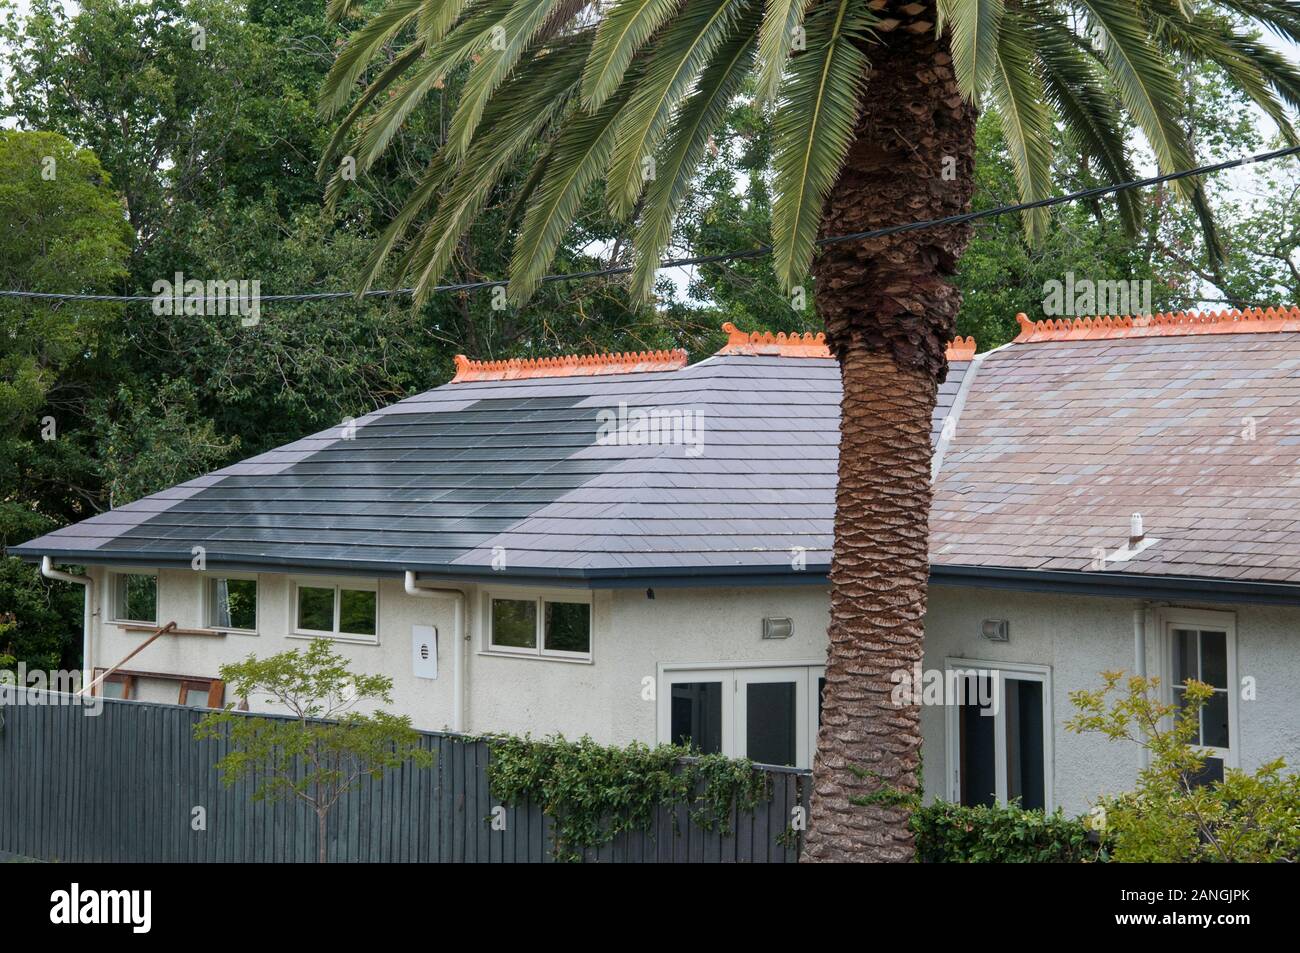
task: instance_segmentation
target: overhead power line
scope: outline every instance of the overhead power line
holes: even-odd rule
[[[852,233],[825,237],[815,241],[818,247],[884,237],[902,233],[964,223],[1105,196],[1288,157],[1300,155],[1300,145],[1285,148],[1155,176],[1086,189],[1054,197]],[[0,297],[57,301],[130,302],[153,302],[159,295],[118,295],[0,290]],[[772,246],[764,246],[717,254],[666,260],[660,263],[661,268],[694,266],[763,257],[772,253]],[[586,280],[630,274],[632,265],[619,265],[585,271],[546,275],[539,280],[545,284]],[[357,292],[336,291],[259,295],[258,302],[307,302],[358,298]],[[450,293],[480,290],[507,286],[507,279],[436,285],[428,293]],[[415,288],[369,290],[361,294],[362,299],[414,295]]]

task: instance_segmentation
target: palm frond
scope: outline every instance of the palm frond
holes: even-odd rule
[[[692,180],[707,148],[711,133],[724,122],[728,109],[750,70],[754,56],[757,7],[739,25],[734,34],[725,41],[702,76],[697,87],[673,121],[656,177],[648,187],[642,216],[634,235],[636,262],[631,282],[633,297],[639,300],[649,297],[653,289],[657,267],[670,240],[676,215],[689,192]]]
[[[832,0],[812,8],[806,20],[807,51],[793,57],[774,122],[775,198],[772,213],[772,231],[776,274],[786,288],[796,285],[805,277],[811,261],[825,197],[837,178],[852,140],[861,97],[866,79],[866,55],[862,52],[873,20],[862,0]]]
[[[418,301],[422,302],[428,289],[444,275],[457,246],[499,182],[521,155],[534,146],[542,132],[567,108],[577,90],[583,63],[590,50],[592,35],[589,31],[569,36],[555,47],[530,59],[493,97],[484,115],[484,134],[475,140],[432,220],[424,225],[420,238],[399,264],[398,275],[414,274]],[[371,261],[376,270],[383,259]]]
[[[1143,131],[1163,171],[1175,171],[1192,166],[1192,153],[1179,120],[1182,110],[1183,98],[1178,80],[1151,41],[1141,18],[1132,5],[1124,0],[1078,0],[1078,4],[1097,31],[1101,46],[1099,56],[1126,109]],[[1188,180],[1178,180],[1173,187],[1186,198],[1191,199],[1193,190]]]
[[[995,81],[992,85],[992,99],[1000,121],[1021,200],[1031,202],[1050,197],[1053,191],[1051,168],[1053,123],[1040,79],[1031,66],[1032,44],[1018,17],[1008,16],[1002,25],[995,53]],[[1023,212],[1026,232],[1031,243],[1037,242],[1045,235],[1048,224],[1048,212],[1044,207]]]
[[[477,128],[487,101],[515,67],[527,48],[561,5],[567,5],[570,0],[517,0],[504,19],[489,29],[487,42],[479,51],[479,59],[472,67],[451,122],[446,148],[453,160],[464,156]]]
[[[1295,43],[1300,43],[1300,8],[1291,0],[1216,0],[1220,5],[1229,10],[1262,24],[1277,36]]]
[[[334,25],[353,13],[361,6],[364,0],[328,0],[326,7],[326,20],[328,25]]]
[[[765,0],[764,16],[760,27],[757,63],[756,94],[761,102],[769,103],[776,97],[789,60],[795,36],[801,30],[805,11],[809,0]]]
[[[1266,57],[1247,55],[1236,41],[1243,39],[1225,18],[1203,12],[1184,18],[1172,0],[1146,0],[1143,6],[1153,35],[1161,44],[1195,62],[1215,64],[1275,122],[1286,139],[1293,143],[1297,141],[1295,130],[1285,108],[1274,91],[1275,87],[1265,75]],[[1280,70],[1272,71],[1284,80],[1300,81],[1300,75],[1288,64],[1283,63]]]
[[[594,46],[584,72],[582,89],[583,101],[588,111],[595,111],[618,88],[634,56],[679,8],[682,0],[626,0],[615,5],[600,22]]]
[[[443,39],[460,17],[470,0],[423,0],[418,21],[419,36],[430,49]]]
[[[1105,86],[1097,61],[1084,51],[1077,36],[1059,18],[1034,16],[1025,20],[1026,28],[1032,32],[1043,87],[1047,100],[1063,123],[1065,133],[1084,155],[1094,162],[1111,182],[1122,182],[1137,178],[1128,151],[1123,117]],[[1127,189],[1114,195],[1127,234],[1136,235],[1141,227],[1139,193]]]
[[[968,100],[976,101],[986,88],[997,69],[999,42],[1005,7],[1003,0],[939,0],[938,6],[941,22],[949,29],[954,71],[959,87]]]
[[[403,75],[423,55],[424,48],[421,43],[413,43],[400,52],[365,91],[339,123],[323,151],[317,170],[318,181],[334,174],[327,192],[327,202],[332,205],[335,197],[332,193],[342,181],[341,170],[334,165],[343,145],[360,119],[378,95],[387,89]]]
[[[1293,111],[1300,112],[1300,72],[1293,63],[1276,51],[1253,38],[1235,32],[1225,41],[1253,64],[1276,93]]]
[[[513,300],[523,302],[534,291],[565,236],[585,195],[605,168],[613,151],[619,116],[637,84],[630,72],[624,84],[594,115],[575,110],[570,112],[554,143],[544,176],[528,208],[515,245],[510,267],[509,293]]]
[[[455,26],[438,46],[429,50],[403,82],[389,93],[390,99],[365,121],[357,141],[355,155],[359,172],[369,169],[384,151],[410,115],[445,78],[451,70],[463,65],[490,39],[493,28],[508,11],[515,0],[487,0]]]
[[[607,176],[606,201],[611,214],[620,221],[628,218],[646,184],[653,176],[653,157],[663,139],[674,109],[687,93],[719,44],[733,27],[737,17],[750,0],[693,0],[670,24],[647,54],[644,73],[619,118],[616,138]]]
[[[395,0],[392,4],[383,8],[353,34],[343,46],[323,82],[318,98],[318,109],[323,118],[331,117],[346,105],[353,93],[356,80],[383,48],[395,40],[410,23],[416,19],[425,0]]]

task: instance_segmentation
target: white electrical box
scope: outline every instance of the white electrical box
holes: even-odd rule
[[[434,626],[412,625],[412,649],[413,673],[417,678],[438,679],[437,630]]]

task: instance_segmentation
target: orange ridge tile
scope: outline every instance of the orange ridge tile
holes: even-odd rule
[[[760,355],[796,357],[827,358],[831,357],[824,333],[813,334],[808,332],[801,335],[797,332],[789,334],[765,331],[747,332],[738,329],[730,321],[721,327],[729,336],[728,342],[716,353],[720,355]],[[946,357],[951,361],[970,361],[975,354],[976,343],[973,337],[958,337],[947,346]]]
[[[684,349],[671,350],[577,355],[531,359],[513,359],[501,361],[473,361],[462,355],[455,355],[456,374],[451,383],[551,377],[592,376],[681,370],[687,365],[688,354]]]
[[[946,357],[949,362],[969,361],[973,359],[977,346],[973,336],[963,337],[959,335],[949,343],[946,349]]]
[[[775,334],[769,331],[743,332],[730,322],[725,322],[721,329],[729,335],[728,342],[716,353],[720,355],[766,355],[794,357],[827,358],[831,356],[825,341],[825,333],[813,334],[809,332],[802,334],[795,332],[788,335],[783,332]]]
[[[1012,343],[1194,335],[1203,334],[1300,331],[1300,306],[1211,312],[1181,311],[1138,316],[1102,316],[1032,321],[1023,312],[1016,315],[1021,331]]]

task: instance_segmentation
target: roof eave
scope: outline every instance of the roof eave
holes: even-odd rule
[[[211,568],[232,571],[315,571],[376,577],[397,577],[409,570],[426,579],[452,579],[467,583],[541,584],[605,589],[638,588],[646,585],[673,588],[829,585],[829,566],[812,564],[802,571],[765,566],[723,566],[605,569],[522,567],[500,571],[477,565],[359,564],[355,561],[264,556],[228,558],[209,555]],[[1111,597],[1290,606],[1300,606],[1300,584],[1111,572],[1048,571],[1033,569],[955,565],[931,565],[930,583],[941,585]],[[15,546],[10,554],[34,563],[45,555],[76,564],[189,569],[192,561],[186,554],[169,557],[142,551],[66,550],[41,551]]]

